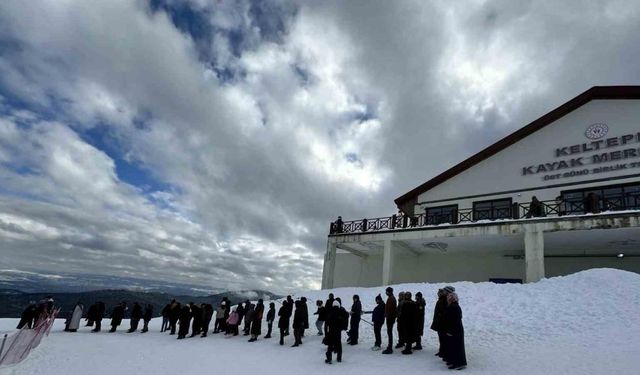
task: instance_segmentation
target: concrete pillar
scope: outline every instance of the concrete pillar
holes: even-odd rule
[[[335,266],[336,260],[336,244],[331,242],[329,239],[327,245],[327,250],[325,254],[324,261],[323,270],[322,285],[322,289],[332,289],[334,286]]]
[[[526,268],[525,283],[536,282],[545,277],[544,258],[544,231],[536,224],[525,224],[524,227],[525,233],[524,237],[525,253],[525,264]]]
[[[382,275],[382,285],[390,285],[393,280],[393,274],[394,260],[393,258],[395,255],[393,251],[393,241],[389,240],[384,240],[383,260]]]

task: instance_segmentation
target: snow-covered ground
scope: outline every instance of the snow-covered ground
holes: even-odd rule
[[[468,366],[465,372],[471,374],[640,374],[640,275],[619,270],[597,269],[525,285],[459,282],[453,284],[458,291],[464,319]],[[341,374],[386,374],[451,372],[434,355],[438,339],[434,332],[427,330],[423,344],[426,349],[406,357],[397,350],[390,357],[371,351],[373,333],[369,324],[361,323],[361,344],[356,347],[344,345],[344,363],[323,364],[324,348],[319,337],[308,333],[301,347],[291,349],[292,337],[288,337],[285,347],[279,346],[276,338],[250,343],[242,336],[227,338],[219,334],[182,340],[159,332],[160,320],[154,319],[149,333],[125,333],[125,325],[116,333],[90,333],[87,327],[76,333],[62,333],[62,321],[57,322],[51,335],[20,365],[0,369],[0,373],[9,375],[30,374],[203,374],[221,371],[233,374],[288,374],[301,373],[311,375],[335,372]],[[332,291],[344,301],[350,301],[353,294],[359,294],[368,311],[372,308],[375,295],[383,292],[384,288],[340,288]],[[445,284],[402,284],[394,287],[395,291],[422,291],[427,299],[428,310],[432,310],[436,291]],[[310,313],[315,311],[313,301],[326,298],[329,291],[309,291],[296,295],[308,297]],[[18,322],[14,319],[0,319],[0,331],[10,331]],[[427,312],[427,320],[429,325],[431,312]]]

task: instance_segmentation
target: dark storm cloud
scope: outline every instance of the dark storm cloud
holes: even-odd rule
[[[639,6],[622,2],[577,2],[481,1],[433,3],[423,2],[220,2],[166,0],[149,2],[42,2],[28,6],[12,1],[0,3],[0,212],[0,263],[18,269],[38,269],[166,279],[225,288],[259,288],[277,291],[318,286],[329,221],[336,217],[359,218],[393,214],[392,199],[593,85],[638,84]]]

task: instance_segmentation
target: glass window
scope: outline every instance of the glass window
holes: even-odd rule
[[[447,205],[449,206],[429,207],[425,208],[427,225],[434,225],[448,223],[457,223],[457,215],[458,205]]]
[[[501,199],[489,201],[475,202],[473,204],[473,221],[482,220],[491,220],[512,218],[512,202],[511,197],[507,199]]]

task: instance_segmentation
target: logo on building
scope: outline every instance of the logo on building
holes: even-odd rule
[[[599,139],[605,136],[608,132],[608,127],[606,124],[602,123],[591,124],[585,131],[585,136],[590,139]]]

